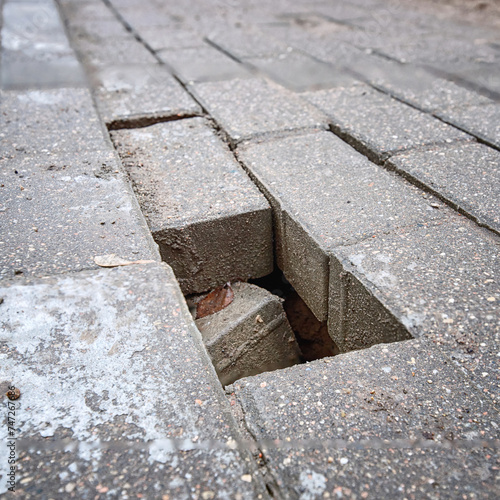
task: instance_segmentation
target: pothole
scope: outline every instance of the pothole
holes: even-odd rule
[[[229,283],[209,293],[186,296],[187,302],[222,385],[226,386],[241,378],[288,367],[300,363],[338,354],[339,350],[328,335],[326,323],[320,323],[279,270],[275,270],[271,275],[247,283],[243,282]]]

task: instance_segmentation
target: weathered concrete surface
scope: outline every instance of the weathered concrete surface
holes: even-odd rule
[[[267,468],[286,498],[326,498],[330,497],[367,498],[372,496],[449,498],[463,494],[470,497],[495,498],[500,491],[494,479],[498,454],[497,446],[499,435],[496,410],[485,395],[479,395],[472,384],[440,354],[439,349],[424,341],[408,341],[341,355],[238,381],[233,386],[237,400],[243,407],[246,426],[262,446]]]
[[[154,125],[143,129],[116,131],[111,134],[132,180],[139,201],[164,260],[172,266],[185,293],[204,292],[228,281],[244,280],[269,274],[273,268],[271,211],[265,199],[235,160],[227,148],[202,118],[191,119]]]
[[[238,156],[271,202],[275,216],[275,228],[278,263],[284,274],[321,322],[327,318],[327,307],[330,253],[336,248],[388,233],[399,227],[411,226],[442,219],[445,215],[431,207],[418,190],[373,164],[339,138],[328,132],[320,132],[312,134],[253,144],[244,145],[238,149]]]
[[[500,153],[484,145],[476,143],[457,143],[449,146],[439,146],[424,150],[417,150],[396,155],[389,159],[386,165],[413,180],[480,224],[500,233]]]
[[[232,287],[234,294],[234,300],[230,305],[216,313],[197,320],[196,325],[200,331],[204,342],[222,384],[226,386],[241,378],[258,374],[264,372],[288,367],[300,362],[300,351],[286,316],[280,299],[266,290],[247,283],[234,283]]]
[[[355,85],[350,87],[325,90],[302,95],[329,116],[331,130],[375,162],[380,162],[399,151],[411,149],[431,144],[448,143],[458,140],[467,140],[471,137],[433,117],[423,113],[365,85]]]
[[[201,47],[206,47],[206,44],[196,31],[184,27],[180,28],[170,28],[150,26],[145,27],[140,29],[140,35],[143,41],[156,52],[167,49],[174,50]]]
[[[147,64],[134,65],[128,64],[115,66],[111,65],[94,70],[91,78],[95,91],[98,108],[102,118],[109,128],[129,128],[141,126],[167,118],[176,118],[201,114],[201,109],[181,86],[164,67],[157,64]]]
[[[261,79],[250,78],[248,79],[234,79],[229,81],[201,83],[189,87],[204,107],[223,129],[234,143],[260,136],[310,128],[326,128],[326,118],[312,106],[301,100],[293,93],[279,86]]]
[[[438,225],[398,229],[379,238],[368,239],[351,246],[340,248],[338,254],[344,258],[342,268],[331,268],[329,312],[330,334],[337,331],[339,338],[333,338],[342,349],[342,341],[366,334],[366,311],[358,301],[357,294],[368,292],[398,319],[414,337],[426,337],[439,346],[451,359],[468,370],[473,381],[487,396],[498,402],[500,394],[500,375],[498,371],[498,359],[500,351],[500,325],[498,318],[499,289],[496,279],[500,271],[499,240],[461,217],[456,217]],[[340,288],[338,278],[341,272],[348,285]],[[338,314],[344,311],[343,324]]]
[[[8,385],[13,384],[21,390],[21,397],[16,403],[16,434],[19,453],[16,494],[26,498],[93,498],[97,492],[116,497],[139,494],[149,498],[191,498],[209,491],[221,498],[233,498],[236,490],[241,498],[255,499],[259,492],[259,480],[245,454],[229,448],[226,444],[238,436],[213,368],[202,346],[200,336],[192,321],[172,271],[164,263],[85,272],[35,281],[17,280],[6,282],[0,290],[2,318],[0,377],[2,397]],[[7,448],[3,445],[0,452],[0,493],[6,493]],[[3,444],[8,438],[5,424],[0,431]]]

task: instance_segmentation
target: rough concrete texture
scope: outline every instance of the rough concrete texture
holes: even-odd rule
[[[443,143],[471,139],[468,135],[430,116],[400,102],[367,86],[361,85],[355,85],[350,87],[326,90],[303,94],[304,98],[315,105],[329,117],[331,130],[375,162],[380,162],[398,151],[415,148],[430,144]]]
[[[185,293],[204,292],[228,281],[245,280],[269,274],[273,268],[271,211],[265,199],[235,160],[227,148],[202,118],[193,119],[159,124],[140,129],[113,132],[112,137],[132,180],[139,201],[164,260],[172,266]]]
[[[150,264],[107,270],[91,271],[34,281],[16,280],[5,283],[0,292],[3,323],[0,372],[3,399],[7,385],[14,384],[21,390],[21,397],[16,403],[16,435],[19,452],[16,494],[26,498],[93,498],[97,492],[120,498],[134,493],[150,498],[193,498],[193,492],[216,491],[221,498],[230,498],[235,490],[244,498],[252,499],[257,496],[258,480],[245,456],[227,446],[237,435],[216,375],[203,348],[171,269],[164,264]],[[6,493],[7,448],[3,445],[0,452],[0,493]],[[5,424],[0,431],[3,444],[8,438]]]
[[[426,341],[412,340],[350,353],[238,381],[232,386],[237,399],[243,408],[246,426],[262,447],[267,467],[286,498],[367,498],[380,496],[418,498],[452,498],[466,492],[469,498],[494,498],[499,491],[494,479],[498,456],[494,440],[499,438],[497,411],[485,395],[478,395],[473,385],[441,355],[439,349]]]
[[[180,29],[150,26],[149,26],[140,30],[140,35],[142,39],[153,51],[160,51],[166,49],[174,50],[198,47],[206,47],[206,44],[200,36],[194,31],[184,28]]]
[[[500,234],[500,153],[484,145],[476,143],[457,143],[449,146],[439,146],[424,150],[412,151],[394,156],[388,161],[387,165],[413,180],[480,224]]]
[[[173,72],[183,81],[187,83],[194,82],[214,81],[250,77],[251,75],[245,67],[219,51],[210,45],[204,47],[190,48],[183,49],[159,51],[158,55],[163,62],[173,69]]]
[[[153,122],[173,118],[201,114],[201,109],[181,86],[163,66],[150,64],[132,65],[128,64],[116,66],[111,65],[95,70],[92,75],[93,85],[96,90],[96,100],[102,118],[109,128],[129,128],[143,126]]]
[[[424,226],[398,230],[374,239],[368,239],[357,244],[339,249],[339,254],[344,257],[343,271],[362,283],[362,290],[370,293],[405,326],[414,337],[426,337],[434,343],[456,363],[469,371],[471,378],[484,394],[498,402],[500,383],[498,360],[500,349],[499,337],[500,327],[497,310],[500,297],[496,277],[500,271],[498,239],[483,231],[462,218],[458,217],[431,227]],[[346,296],[346,292],[335,291],[338,282],[333,275],[330,280],[330,304],[329,321],[334,321],[338,310],[348,311],[342,326],[331,325],[330,334],[336,329],[341,337],[351,326],[355,332],[359,323],[363,321],[363,309],[356,306],[356,290]],[[339,272],[332,268],[332,273]]]
[[[391,232],[396,228],[425,223],[444,218],[443,214],[430,206],[417,189],[372,163],[336,136],[328,132],[320,132],[298,137],[292,137],[255,144],[244,145],[238,149],[238,156],[271,202],[276,218],[275,228],[278,263],[287,278],[321,322],[326,319],[329,275],[329,254],[336,248]]]
[[[234,79],[229,81],[201,83],[190,87],[202,105],[215,119],[234,143],[256,137],[308,128],[326,128],[326,118],[313,107],[301,100],[293,93],[279,86],[261,79],[251,78],[249,79]]]
[[[300,351],[283,309],[282,301],[266,290],[247,283],[234,283],[232,287],[234,294],[234,300],[230,305],[216,313],[197,320],[196,325],[201,333],[204,342],[221,382],[225,386],[231,384],[240,378],[291,366],[300,362]]]

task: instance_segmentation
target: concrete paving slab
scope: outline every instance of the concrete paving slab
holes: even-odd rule
[[[420,147],[431,144],[447,143],[459,140],[469,140],[470,136],[436,119],[373,89],[359,85],[341,89],[332,89],[303,94],[304,98],[315,105],[329,117],[331,130],[341,137],[372,160],[379,163],[399,151]]]
[[[107,43],[108,39],[126,37],[130,34],[118,19],[82,19],[78,17],[65,19],[68,25],[68,31],[71,38],[76,40],[80,38],[90,40],[94,42],[100,41],[103,43]],[[74,43],[78,46],[78,40]],[[63,9],[63,15],[65,12]]]
[[[320,321],[326,320],[327,312],[329,252],[336,248],[389,233],[399,227],[411,226],[441,219],[445,215],[431,207],[418,190],[370,162],[363,156],[333,134],[326,131],[299,137],[292,137],[255,144],[244,145],[238,149],[238,156],[271,202],[276,219],[276,239],[278,263],[284,274]]]
[[[489,397],[498,402],[500,391],[500,376],[497,369],[500,350],[498,312],[500,297],[496,277],[500,271],[498,239],[461,216],[438,225],[399,229],[375,239],[367,239],[355,245],[338,249],[338,255],[344,257],[342,272],[347,273],[376,299],[402,323],[414,337],[425,337],[439,346],[441,351],[469,372],[471,380]],[[364,309],[356,305],[356,292],[353,285],[352,292],[335,290],[339,282],[332,276],[330,284],[329,332],[339,346],[349,336],[356,337],[355,332],[362,330]],[[347,311],[343,324],[332,324],[339,317],[334,313],[340,310]],[[332,274],[340,272],[332,267]],[[339,333],[338,342],[334,331]]]
[[[91,77],[99,111],[108,128],[128,128],[142,126],[171,117],[176,118],[201,114],[201,108],[162,65],[156,64],[129,65],[109,65],[105,67],[95,69]]]
[[[230,81],[201,83],[190,87],[196,97],[202,105],[214,118],[234,143],[266,135],[310,128],[326,128],[326,118],[313,107],[303,101],[290,91],[261,79],[235,79]]]
[[[327,491],[335,498],[337,492],[346,488],[360,496],[361,492],[412,492],[425,493],[431,487],[427,481],[433,480],[433,492],[446,495],[448,491],[462,491],[464,469],[480,465],[491,476],[495,462],[490,457],[496,453],[493,440],[499,437],[495,408],[460,371],[451,365],[436,347],[424,341],[414,340],[371,348],[237,381],[233,387],[237,399],[243,407],[246,425],[263,448],[267,466],[285,496],[300,493],[306,498],[319,498]],[[481,477],[470,470],[466,475],[472,479],[466,486],[473,492],[485,491]],[[485,450],[480,443],[487,440],[494,449]],[[463,470],[461,475],[453,478],[449,470]],[[490,492],[497,491],[492,482]],[[281,445],[273,444],[276,438]]]
[[[435,113],[444,120],[466,131],[498,149],[500,146],[500,103],[491,104],[446,110]]]
[[[166,49],[174,50],[201,47],[206,47],[206,43],[203,40],[202,36],[197,32],[187,28],[155,27],[146,26],[148,27],[142,27],[137,30],[142,39],[155,51]]]
[[[159,255],[133,194],[114,154],[110,150],[99,152],[71,152],[65,155],[44,156],[40,158],[21,157],[0,160],[1,209],[0,222],[2,229],[0,260],[0,279],[10,278],[15,275],[40,276],[98,268],[93,259],[97,256],[114,253],[130,260],[147,259],[160,260]]]
[[[113,132],[112,137],[131,178],[142,209],[146,216],[154,238],[160,246],[163,259],[172,266],[185,293],[205,292],[229,281],[246,280],[266,275],[272,271],[272,232],[271,211],[265,199],[243,171],[227,148],[203,118],[193,119],[164,123],[140,129]]]
[[[393,156],[387,163],[389,167],[408,177],[452,206],[480,224],[500,234],[500,152],[481,144],[475,143],[458,143],[453,145],[436,147],[426,150],[418,150]]]
[[[87,89],[67,89],[12,91],[2,91],[0,107],[0,143],[2,151],[1,158],[20,158],[25,156],[44,155],[73,151],[78,152],[93,150],[100,150],[109,148],[109,141],[106,136],[93,105],[90,93]]]
[[[216,313],[196,320],[196,324],[222,384],[226,386],[241,378],[294,365],[300,362],[300,350],[284,311],[282,301],[276,296],[264,289],[247,283],[234,283],[232,287],[234,299],[228,306]]]
[[[204,47],[174,50],[164,50],[158,52],[158,57],[166,64],[173,69],[174,72],[184,83],[226,80],[249,77],[252,76],[245,67],[211,46],[207,45]]]
[[[275,57],[259,58],[249,58],[244,61],[265,74],[280,84],[292,90],[300,92],[310,90],[315,90],[349,85],[355,81],[353,77],[340,70],[313,58],[306,54],[296,51],[290,51]]]
[[[16,404],[16,438],[19,451],[16,494],[28,498],[91,498],[98,492],[121,497],[134,493],[149,497],[192,498],[193,493],[212,492],[204,498],[229,498],[237,488],[240,498],[257,498],[259,481],[245,455],[226,445],[238,436],[221,388],[192,321],[172,271],[163,263],[86,272],[34,281],[17,280],[5,283],[1,290],[3,323],[0,377],[3,395],[6,385],[15,384],[22,393]],[[6,492],[6,446],[1,451],[1,494]],[[2,442],[7,441],[7,426],[1,426]]]

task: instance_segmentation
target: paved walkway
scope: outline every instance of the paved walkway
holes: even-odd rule
[[[500,300],[500,35],[484,26],[461,24],[384,0],[315,1],[6,0],[2,2],[0,120],[0,384],[2,395],[15,385],[22,395],[17,399],[3,398],[0,458],[0,494],[17,498],[253,499],[258,498],[499,498]],[[276,264],[332,338],[342,354],[239,380],[223,389],[182,295],[208,291],[228,281],[243,281],[268,275]]]

